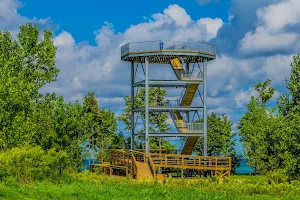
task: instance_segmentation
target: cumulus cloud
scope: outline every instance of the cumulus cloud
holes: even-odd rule
[[[266,7],[258,9],[257,11],[257,15],[259,22],[265,25],[269,30],[273,32],[277,32],[289,25],[294,25],[300,22],[300,1],[298,0],[282,0],[282,1],[276,4],[272,4]]]
[[[269,52],[278,52],[282,51],[287,52],[295,52],[300,50],[299,46],[300,46],[299,42],[300,38],[299,33],[300,29],[296,31],[292,32],[286,29],[287,28],[300,23],[300,9],[298,9],[300,6],[300,1],[296,0],[284,0],[258,9],[256,13],[257,17],[257,22],[258,26],[256,27],[255,31],[249,31],[241,41],[240,44],[240,52],[248,54],[254,53]]]
[[[71,46],[71,47],[75,45],[75,41],[71,34],[65,31],[63,31],[63,32],[59,34],[59,35],[54,38],[54,44],[56,47],[65,46]]]
[[[242,40],[241,39],[240,45],[241,45],[240,49],[242,53],[247,53],[252,54],[250,53],[271,52],[283,50],[285,50],[286,51],[292,49],[295,44],[299,42],[299,35],[295,33],[272,33],[263,27],[262,28],[261,26],[256,28],[255,32],[248,32]]]
[[[169,16],[172,20],[174,20],[177,25],[180,26],[186,26],[190,21],[191,23],[191,18],[184,9],[176,4],[175,5],[171,5],[166,9],[164,11],[165,14]]]
[[[61,70],[57,82],[51,84],[44,88],[43,91],[54,91],[64,95],[66,99],[71,101],[76,97],[80,97],[89,90],[96,91],[96,95],[107,98],[118,98],[130,93],[130,69],[127,63],[120,61],[120,47],[129,42],[151,40],[186,40],[190,39],[195,40],[208,40],[216,36],[217,31],[221,27],[223,23],[221,19],[211,19],[209,18],[193,20],[184,9],[177,5],[170,5],[160,13],[156,13],[151,16],[148,21],[136,25],[132,25],[122,33],[116,33],[112,24],[107,22],[98,30],[94,32],[97,45],[93,46],[83,43],[76,43],[70,33],[64,31],[54,38],[54,43],[57,47],[57,67]],[[175,75],[172,70],[161,73],[161,68],[155,68],[153,65],[153,73],[171,77]],[[105,106],[109,105],[105,102]]]
[[[212,38],[216,37],[218,30],[222,27],[223,23],[223,20],[219,18],[211,19],[213,18],[202,18],[198,20],[198,24],[201,24],[205,26],[206,28],[207,33],[209,34],[211,38]]]

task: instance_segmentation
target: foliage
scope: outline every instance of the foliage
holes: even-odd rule
[[[114,142],[115,137],[118,137],[115,134],[117,127],[116,118],[115,120],[114,113],[110,110],[99,109],[98,105],[98,101],[96,99],[94,95],[95,94],[90,92],[84,97],[84,101],[85,113],[90,116],[92,120],[89,124],[89,129],[91,130],[89,138],[89,144],[92,148],[91,150],[99,153],[101,162],[102,162],[107,159],[108,155],[108,150],[111,146],[112,142]]]
[[[8,177],[12,177],[17,179],[21,183],[25,184],[30,183],[35,180],[40,180],[51,177],[56,179],[61,176],[63,171],[67,165],[67,154],[62,151],[57,151],[54,149],[50,149],[49,151],[45,151],[39,146],[34,147],[27,146],[19,148],[17,147],[7,151],[0,153],[0,167],[1,169],[0,174],[0,178],[3,179]]]
[[[233,124],[228,118],[226,115],[218,116],[217,117],[216,113],[212,113],[207,119],[208,126],[207,135],[208,139],[207,144],[207,150],[208,156],[230,156],[232,157],[232,161],[233,167],[232,165],[233,173],[234,173],[236,168],[238,168],[240,163],[241,157],[240,155],[236,155],[234,138],[235,134],[232,130],[232,126]],[[203,140],[200,139],[197,143],[195,149],[196,153],[199,155],[203,155]]]
[[[277,136],[276,132],[280,127],[281,123],[280,119],[274,114],[274,110],[265,108],[265,105],[261,105],[259,99],[252,97],[250,102],[247,106],[248,110],[244,115],[240,121],[238,125],[239,133],[243,145],[245,156],[249,158],[248,160],[248,164],[259,172],[264,173],[270,170],[277,168],[280,163],[278,163],[278,154],[276,146],[279,142],[276,137]]]
[[[100,134],[113,134],[116,130],[116,121],[113,113],[109,110],[98,109],[98,102],[93,100],[95,100],[93,92],[87,95],[83,104],[78,102],[72,103],[65,103],[63,97],[59,97],[54,94],[41,94],[39,90],[46,84],[55,81],[59,71],[55,65],[55,58],[56,50],[52,40],[52,33],[46,29],[40,40],[40,34],[37,26],[28,23],[20,28],[17,40],[13,41],[8,31],[0,32],[0,149],[10,151],[10,149],[17,147],[23,147],[26,143],[35,146],[39,146],[48,153],[54,148],[59,152],[65,152],[68,166],[77,169],[82,164],[84,143],[97,131],[93,136],[97,144],[103,143],[102,137],[100,140]]]
[[[300,55],[296,55],[291,65],[292,66],[290,79],[286,81],[290,94],[282,94],[277,101],[278,113],[276,108],[271,109],[267,109],[264,101],[263,105],[259,103],[259,99],[252,97],[250,102],[247,106],[248,110],[244,115],[241,120],[238,127],[240,130],[241,140],[243,143],[245,155],[249,158],[249,165],[255,168],[259,172],[263,174],[272,171],[276,174],[283,173],[291,180],[299,178],[300,168],[300,140],[299,127],[300,121],[299,108],[300,96],[299,92],[300,76]],[[270,81],[265,82],[269,86]],[[269,100],[272,97],[267,95]],[[273,88],[270,85],[269,88]]]
[[[266,102],[268,102],[272,97],[275,92],[275,89],[271,86],[270,85],[272,80],[268,79],[263,83],[257,83],[255,86],[255,90],[258,91],[260,99],[261,99],[261,104],[266,104]]]
[[[28,23],[20,28],[20,32],[17,40],[13,41],[10,33],[7,31],[0,32],[0,116],[0,149],[9,148],[16,146],[22,146],[24,141],[30,140],[30,133],[33,125],[30,116],[34,108],[34,101],[40,97],[39,89],[46,84],[55,81],[59,70],[55,67],[55,48],[52,39],[52,33],[46,29],[41,40],[39,38],[39,30],[37,26]]]
[[[166,113],[156,112],[149,112],[149,131],[153,133],[160,133],[169,132],[170,128],[166,121],[168,119],[168,115]],[[157,88],[149,88],[149,106],[164,106],[167,104],[164,100],[166,93],[165,89]],[[124,99],[125,99],[126,109],[125,107],[123,115],[119,116],[119,120],[125,124],[125,130],[131,131],[131,97],[127,95]],[[157,138],[153,137],[155,138],[150,138],[150,145],[151,149],[157,149],[161,148],[172,149],[174,148],[167,139],[159,140],[163,138]],[[135,102],[134,108],[145,107],[145,89],[143,88],[136,94],[134,102]],[[134,144],[140,148],[144,148],[142,142],[144,137],[139,137],[141,143]],[[140,116],[144,123],[145,113],[142,112]],[[142,129],[137,132],[142,135],[146,130]]]

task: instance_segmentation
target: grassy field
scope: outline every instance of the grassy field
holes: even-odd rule
[[[89,173],[83,173],[79,174],[75,174],[70,177],[65,179],[60,183],[55,183],[50,181],[38,182],[28,185],[21,185],[12,179],[7,179],[0,183],[0,199],[90,199],[136,199],[140,200],[153,199],[171,200],[178,199],[182,200],[201,199],[280,199],[300,199],[300,182],[285,183],[277,184],[269,184],[265,177],[259,176],[231,176],[223,185],[219,185],[216,180],[209,178],[205,178],[193,180],[168,179],[161,184],[155,181],[141,182],[125,178],[112,178],[105,176],[97,175]]]

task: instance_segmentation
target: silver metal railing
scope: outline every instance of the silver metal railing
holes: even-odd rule
[[[168,50],[180,50],[193,51],[197,51],[212,54],[216,54],[216,46],[212,44],[209,44],[205,42],[183,41],[166,41],[156,40],[158,41],[153,41],[135,42],[129,43],[121,47],[121,56],[123,56],[129,53],[130,52],[141,52],[146,51],[161,50],[165,49]],[[161,43],[162,41],[163,45],[162,47]]]
[[[187,79],[203,79],[203,75],[200,70],[182,70],[181,74],[181,78],[182,80]]]

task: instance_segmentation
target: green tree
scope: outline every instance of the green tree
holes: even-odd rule
[[[207,144],[207,150],[208,156],[230,156],[232,157],[233,171],[234,173],[235,169],[239,166],[241,160],[240,155],[237,155],[237,154],[234,147],[235,147],[235,142],[234,138],[236,134],[233,132],[232,127],[233,123],[230,121],[226,115],[217,116],[216,113],[212,113],[207,119],[208,130],[207,135],[208,139]],[[195,148],[195,152],[199,155],[203,155],[203,140],[199,139],[197,143]]]
[[[149,112],[149,131],[155,133],[162,133],[169,132],[170,128],[166,121],[168,119],[168,115],[166,113],[156,112]],[[166,91],[158,87],[156,88],[150,88],[149,93],[149,106],[166,106],[165,95],[166,97]],[[125,99],[126,109],[125,107],[123,115],[119,116],[119,120],[125,124],[125,130],[131,131],[131,97],[127,95],[124,99]],[[150,138],[150,148],[153,149],[163,148],[168,149],[172,149],[175,147],[166,139],[163,140],[157,137],[152,137],[154,138]],[[145,107],[145,89],[143,88],[136,94],[135,99],[135,103],[134,107],[136,108]],[[136,146],[140,148],[144,148],[142,144],[143,142],[143,137],[138,137],[141,141],[141,143],[136,142]],[[145,113],[142,112],[140,117],[144,121],[145,117]],[[144,133],[145,129],[141,129],[138,133],[140,134]]]
[[[42,39],[39,39],[39,30],[37,26],[28,23],[20,28],[20,32],[18,35],[17,40],[13,41],[10,33],[7,31],[0,32],[0,116],[0,149],[5,149],[17,146],[22,146],[25,142],[30,140],[31,134],[30,134],[33,128],[32,120],[30,116],[34,109],[35,100],[41,97],[39,90],[42,86],[55,80],[59,71],[55,65],[55,53],[56,51],[52,39],[52,33],[47,30],[44,31]]]
[[[258,83],[255,85],[255,89],[259,94],[259,96],[261,100],[261,104],[266,104],[266,102],[268,102],[272,97],[275,92],[275,89],[270,85],[272,81],[273,80],[268,79],[263,83]]]
[[[275,113],[275,109],[266,109],[265,105],[261,104],[259,99],[252,97],[249,104],[246,105],[248,109],[238,124],[239,134],[241,137],[241,142],[242,142],[245,155],[248,159],[248,164],[256,170],[257,172],[264,173],[271,169],[276,168],[277,158],[276,148],[275,144],[279,141],[276,138],[278,129],[280,125],[280,120]]]
[[[92,151],[98,152],[100,159],[102,162],[106,159],[107,159],[108,154],[108,150],[110,147],[114,139],[114,137],[116,137],[115,133],[117,128],[117,123],[114,114],[111,110],[107,110],[101,109],[99,108],[97,99],[95,97],[94,93],[89,92],[84,98],[85,113],[87,113],[92,119],[91,123],[89,124],[91,132],[90,138],[89,142],[91,143],[89,144],[92,148]]]
[[[212,113],[212,115],[207,117],[207,124],[208,128],[207,135],[208,139],[207,144],[208,142],[207,150],[208,156],[221,156],[230,155],[231,153],[234,149],[235,143],[233,139],[235,135],[232,130],[232,126],[233,124],[228,118],[226,115],[218,116],[217,117],[216,113]],[[203,144],[203,140],[199,140],[196,146],[196,152],[200,155],[202,155]]]
[[[291,64],[291,73],[290,77],[286,82],[286,86],[289,91],[290,94],[283,94],[278,98],[277,103],[279,111],[283,116],[286,116],[290,114],[294,114],[295,112],[299,112],[300,96],[300,88],[299,90],[300,84],[300,54],[294,56],[293,61]]]

